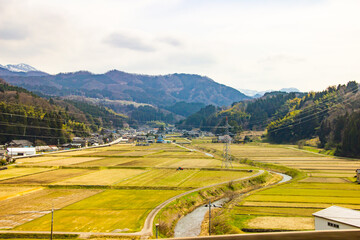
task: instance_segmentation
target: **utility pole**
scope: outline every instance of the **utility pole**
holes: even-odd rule
[[[50,240],[54,239],[53,238],[53,223],[54,209],[53,205],[52,204],[52,209],[51,214],[52,212],[51,221],[51,229]]]
[[[211,200],[209,200],[209,237],[211,234]]]
[[[159,223],[157,223],[156,225],[155,223],[156,229],[156,240],[158,238],[159,230]]]

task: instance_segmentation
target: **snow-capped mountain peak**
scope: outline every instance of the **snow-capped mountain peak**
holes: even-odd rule
[[[0,67],[1,67],[13,72],[26,72],[35,71],[39,71],[39,70],[27,64],[21,63],[19,64],[15,64],[1,65],[0,63]]]

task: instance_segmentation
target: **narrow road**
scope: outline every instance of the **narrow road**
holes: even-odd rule
[[[230,182],[240,181],[256,177],[264,173],[264,170],[258,170],[260,171],[250,176],[245,177],[233,180],[210,185],[191,190],[180,194],[169,199],[159,205],[150,212],[147,217],[145,221],[144,226],[141,231],[132,233],[118,233],[96,232],[54,232],[54,234],[76,234],[83,238],[88,238],[91,236],[152,236],[153,232],[153,223],[156,215],[167,205],[173,201],[186,195],[194,192],[220,185],[229,183]],[[0,233],[5,233],[26,234],[49,234],[49,231],[22,231],[2,230]]]
[[[200,151],[196,149],[192,149],[178,144],[176,143],[171,143],[181,148],[183,148],[193,152],[199,152],[205,154],[207,156],[215,158],[214,157],[212,154]]]

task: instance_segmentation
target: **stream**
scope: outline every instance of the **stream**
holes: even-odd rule
[[[174,237],[194,237],[199,235],[201,231],[201,226],[204,219],[205,215],[208,211],[208,207],[204,207],[206,206],[204,205],[197,207],[196,209],[179,220],[175,227],[174,232]],[[285,174],[272,171],[271,172],[281,175],[283,177],[280,181],[275,184],[278,184],[283,183],[291,180],[293,178],[290,176]],[[222,205],[228,201],[228,199],[227,198],[223,198],[213,203],[216,207],[221,207]]]

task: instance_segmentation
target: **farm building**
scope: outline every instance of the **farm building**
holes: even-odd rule
[[[33,145],[33,143],[27,140],[12,140],[9,144],[8,142],[8,146],[13,147],[21,147],[19,148],[28,147],[32,147]]]
[[[360,229],[360,211],[350,209],[337,206],[332,206],[317,212],[313,213],[313,215],[315,218],[315,230],[326,230],[347,229]]]
[[[36,153],[35,147],[26,147],[22,148],[18,147],[20,148],[7,148],[8,154],[10,156],[22,156],[31,155],[35,155]]]
[[[86,139],[79,137],[74,137],[72,140],[72,145],[81,145],[79,146],[83,147],[87,146],[88,142]]]

